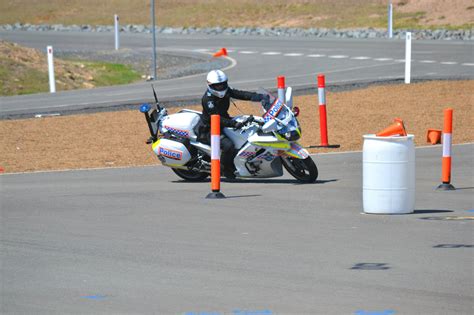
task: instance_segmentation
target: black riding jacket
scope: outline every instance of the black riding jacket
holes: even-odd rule
[[[235,98],[235,99],[259,102],[265,97],[261,94],[233,89],[229,87],[227,92],[223,98],[219,98],[207,91],[202,98],[202,104],[203,110],[201,119],[204,132],[209,132],[210,128],[210,124],[211,120],[210,115],[217,114],[221,115],[221,132],[223,127],[234,127],[236,123],[233,121],[228,112],[230,105],[230,98]]]

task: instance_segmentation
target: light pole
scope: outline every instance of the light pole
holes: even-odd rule
[[[155,80],[157,79],[157,75],[156,54],[156,39],[155,20],[155,0],[151,0],[151,8],[152,26],[153,46],[153,78],[151,79]]]

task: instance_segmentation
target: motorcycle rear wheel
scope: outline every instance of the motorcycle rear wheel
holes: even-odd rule
[[[305,183],[311,183],[315,182],[318,176],[318,170],[316,165],[310,156],[305,159],[300,159],[289,157],[281,157],[282,163],[285,169],[295,178],[299,181]]]
[[[191,170],[187,170],[172,168],[172,171],[181,178],[187,181],[194,182],[200,182],[206,180],[206,178],[210,175],[207,173],[203,172],[199,172]]]

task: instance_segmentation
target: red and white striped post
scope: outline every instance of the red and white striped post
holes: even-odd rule
[[[442,184],[437,187],[437,190],[455,190],[455,187],[451,183],[451,159],[452,137],[453,115],[453,108],[448,108],[444,110],[443,142],[442,168]]]
[[[278,98],[283,102],[285,103],[285,77],[283,76],[279,76],[278,75],[277,80]]]
[[[321,141],[320,146],[329,146],[328,142],[327,121],[326,103],[325,84],[325,76],[321,74],[319,74],[317,78],[318,82],[318,95],[319,105],[320,125],[320,129]]]
[[[220,115],[211,115],[211,191],[213,191],[206,196],[207,199],[216,199],[225,198],[224,194],[220,193],[220,155],[221,151],[220,146]]]

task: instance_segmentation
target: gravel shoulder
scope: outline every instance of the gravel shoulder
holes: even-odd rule
[[[200,73],[204,73],[212,69],[226,67],[229,63],[228,59],[218,58],[212,58],[204,55],[200,56],[191,56],[177,53],[179,52],[168,53],[157,52],[157,79],[160,80],[180,77]],[[134,70],[142,74],[142,79],[146,79],[152,72],[151,52],[128,49],[125,48],[118,51],[113,50],[93,51],[58,51],[55,56],[68,60],[95,61],[100,61],[110,63],[122,64],[131,66]]]
[[[5,173],[84,168],[154,165],[159,164],[151,149],[145,142],[149,135],[143,115],[137,110],[15,120],[0,120],[0,132],[3,136],[0,141],[0,167]],[[328,131],[330,144],[341,144],[340,149],[334,150],[311,149],[312,153],[362,150],[362,135],[375,133],[390,125],[396,116],[404,120],[408,133],[415,135],[416,146],[427,145],[425,137],[428,128],[443,129],[443,110],[448,107],[454,108],[453,144],[474,142],[473,104],[474,79],[464,81],[434,81],[407,85],[403,84],[374,86],[351,91],[333,92],[330,87],[327,95]],[[317,95],[296,96],[294,102],[302,110],[299,119],[302,126],[303,136],[300,142],[305,146],[316,145],[320,143]],[[253,103],[237,102],[238,109],[232,106],[231,115],[238,115],[242,112],[261,115],[260,108]],[[185,107],[200,110],[199,105]],[[169,108],[170,112],[175,112],[181,108]]]

